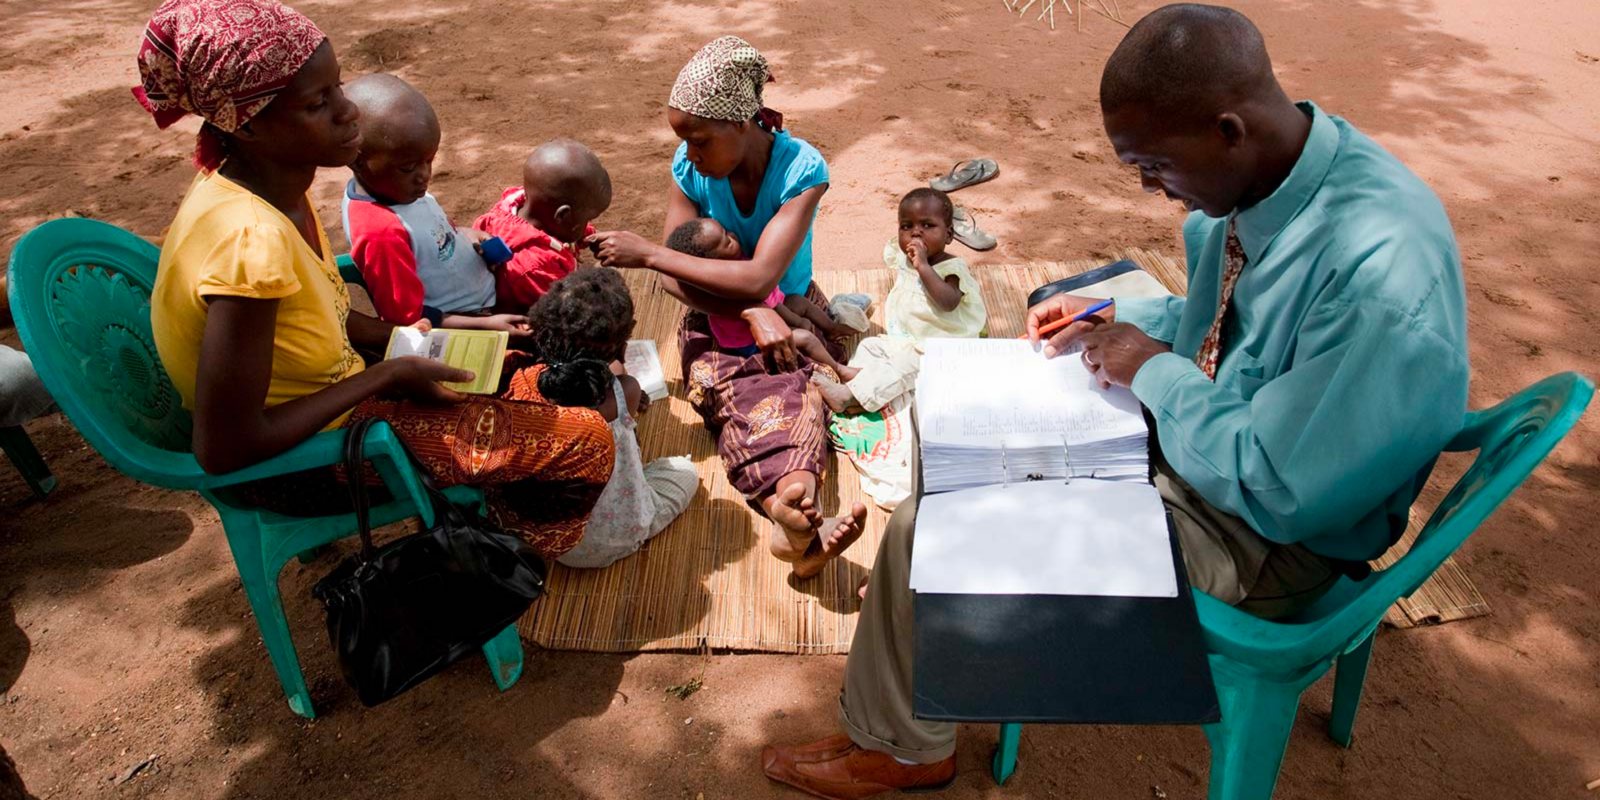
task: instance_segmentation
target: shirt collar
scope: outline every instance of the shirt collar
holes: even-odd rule
[[[377,202],[364,187],[360,185],[358,179],[353,177],[347,182],[346,191],[346,197],[352,200],[370,202]]]
[[[1334,122],[1314,102],[1304,101],[1296,105],[1311,116],[1311,129],[1298,159],[1290,174],[1270,196],[1253,206],[1235,213],[1234,220],[1237,235],[1250,264],[1258,263],[1273,240],[1305,207],[1322,184],[1331,167],[1339,148],[1340,134]]]
[[[369,202],[389,208],[395,208],[410,204],[393,205],[377,199],[357,178],[352,177],[348,182],[346,188],[346,196],[351,200]],[[422,197],[412,203],[420,202],[429,195],[426,191]]]

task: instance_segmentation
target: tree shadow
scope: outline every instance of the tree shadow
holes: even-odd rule
[[[20,675],[31,651],[31,642],[16,620],[16,612],[11,601],[11,596],[0,597],[0,696],[2,696],[13,686]]]
[[[179,624],[227,641],[202,653],[192,664],[229,778],[223,798],[328,797],[407,797],[506,796],[512,787],[533,779],[539,785],[560,786],[559,767],[536,756],[537,745],[552,731],[577,718],[598,715],[610,705],[623,665],[620,658],[596,658],[583,665],[525,646],[523,675],[508,692],[497,691],[482,657],[474,654],[405,694],[373,709],[363,708],[342,678],[326,638],[322,609],[310,595],[309,586],[344,554],[328,553],[310,565],[290,564],[281,578],[283,600],[303,671],[319,715],[315,721],[303,720],[290,711],[251,616],[237,613],[244,600],[235,580],[220,581],[183,605]],[[553,796],[586,796],[575,792]]]

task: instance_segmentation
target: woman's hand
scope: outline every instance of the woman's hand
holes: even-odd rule
[[[793,371],[799,367],[798,356],[793,339],[793,331],[776,312],[769,308],[760,307],[747,309],[740,316],[748,323],[756,345],[767,359],[769,370],[775,373]]]
[[[653,243],[629,231],[603,231],[591,235],[585,238],[583,243],[591,249],[602,266],[627,269],[638,268],[647,268],[650,257],[660,246]]]
[[[382,362],[385,373],[385,388],[387,393],[393,394],[427,405],[448,405],[458,403],[468,399],[464,393],[443,386],[443,382],[463,382],[473,380],[475,376],[473,372],[456,368],[418,356],[407,356]]]
[[[1044,341],[1043,351],[1047,358],[1052,358],[1064,351],[1075,341],[1100,325],[1115,322],[1115,306],[1110,306],[1088,317],[1056,330],[1046,336],[1040,336],[1040,329],[1059,319],[1072,317],[1099,303],[1101,299],[1065,294],[1057,294],[1028,309],[1026,321],[1027,337],[1036,348]]]

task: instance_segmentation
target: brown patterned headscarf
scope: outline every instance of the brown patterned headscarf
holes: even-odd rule
[[[166,0],[148,22],[137,58],[142,84],[131,91],[163,130],[187,114],[197,114],[220,131],[232,133],[267,106],[290,81],[327,37],[307,17],[273,0]],[[210,127],[203,127],[196,147],[195,166],[208,172],[218,168],[224,156],[222,141]]]
[[[764,84],[774,81],[768,62],[753,45],[738,37],[729,35],[718,38],[702,47],[680,72],[672,89],[668,104],[672,108],[707,119],[742,122],[754,119],[769,130],[782,131],[782,114],[762,106]]]

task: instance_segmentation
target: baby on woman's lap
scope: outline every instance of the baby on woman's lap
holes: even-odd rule
[[[780,478],[775,489],[760,501],[763,509],[782,531],[782,536],[771,539],[771,550],[779,559],[793,563],[796,576],[808,578],[858,540],[865,528],[866,507],[858,502],[847,515],[825,518],[815,499],[815,475],[810,473],[812,484]],[[704,362],[687,363],[690,402],[700,409],[714,409],[706,419],[712,424],[725,413],[735,421],[756,420],[748,438],[758,440],[777,430],[779,413],[766,411],[785,404],[784,394],[764,393],[753,409],[740,409],[739,402],[762,390],[750,391],[745,388],[760,377],[748,373],[764,371],[750,324],[740,317],[704,314],[713,344],[720,354],[758,364],[751,369],[738,369],[742,380],[735,382],[733,374],[721,382],[710,376],[721,368],[704,368]],[[801,295],[786,296],[775,288],[762,303],[792,327],[795,347],[805,358],[793,376],[802,381],[818,366],[835,372],[842,367],[829,353],[821,338],[811,332],[818,318],[847,333],[854,332],[831,319],[825,310]],[[700,258],[739,260],[746,258],[736,237],[711,218],[693,218],[668,235],[667,248]],[[803,405],[820,406],[814,393],[806,391],[799,383]],[[821,408],[812,408],[819,429],[824,420]],[[724,403],[712,402],[711,393],[721,390]],[[806,424],[804,419],[791,419],[786,427]],[[724,452],[724,460],[740,454]],[[771,418],[771,423],[763,423],[758,417]],[[803,408],[800,417],[809,416]]]

